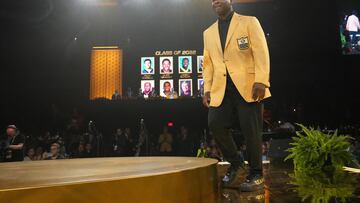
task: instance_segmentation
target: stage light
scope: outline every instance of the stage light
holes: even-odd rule
[[[173,127],[174,125],[174,123],[172,122],[168,122],[168,127]]]
[[[233,0],[232,3],[254,3],[263,2],[274,1],[272,0]]]
[[[118,1],[116,0],[81,0],[82,4],[87,5],[93,6],[110,7],[116,6],[118,5]]]
[[[80,1],[84,4],[95,4],[97,0],[82,0]]]
[[[117,46],[94,46],[93,49],[119,49],[119,47]]]

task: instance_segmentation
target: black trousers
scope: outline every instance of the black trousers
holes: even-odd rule
[[[248,158],[251,173],[262,173],[262,137],[263,119],[262,115],[263,109],[263,104],[259,102],[250,103],[246,102],[235,88],[227,88],[222,104],[218,107],[209,107],[208,122],[209,128],[223,153],[225,159],[233,165],[240,164],[240,158],[238,154],[238,148],[235,143],[231,133],[229,131],[232,126],[234,118],[234,114],[238,118],[242,134],[243,134],[245,139]]]

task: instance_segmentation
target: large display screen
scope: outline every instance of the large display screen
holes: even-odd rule
[[[155,51],[153,56],[144,56],[139,59],[140,81],[139,97],[149,98],[151,97],[155,98],[158,97],[170,99],[196,97],[203,96],[203,81],[202,77],[203,65],[203,55],[198,55],[198,51],[194,50],[177,50],[175,51]]]
[[[356,55],[360,54],[360,19],[359,21],[360,13],[360,6],[355,4],[346,4],[346,6],[343,6],[339,9],[343,10],[341,12],[341,17],[339,29],[340,31],[340,36],[342,52],[345,55]]]
[[[121,90],[117,91],[121,94],[121,97],[114,95],[110,98],[166,98],[170,99],[181,98],[196,98],[203,95],[203,32],[218,19],[213,10],[211,1],[207,0],[186,1],[170,0],[166,1],[162,0],[140,1],[127,0],[118,2],[116,6],[100,9],[89,13],[88,19],[90,24],[85,33],[90,41],[97,46],[116,46],[122,50],[122,61]],[[259,17],[265,31],[268,23],[264,19],[269,19],[273,12],[266,13],[273,7],[271,3],[256,4],[234,4],[235,11],[243,15],[253,15]],[[107,81],[111,72],[107,72],[103,78]],[[105,84],[103,88],[109,88]]]

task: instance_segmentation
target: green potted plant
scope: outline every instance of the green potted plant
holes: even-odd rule
[[[327,172],[332,172],[337,170],[341,170],[346,164],[350,164],[354,165],[356,161],[355,157],[349,151],[350,147],[349,138],[348,136],[338,135],[338,132],[336,131],[332,134],[326,134],[319,130],[316,130],[312,128],[308,128],[303,125],[298,124],[301,128],[303,132],[297,132],[297,137],[293,137],[294,142],[290,144],[293,147],[287,150],[291,153],[285,158],[285,161],[291,159],[293,160],[294,166],[295,171],[300,171],[306,173],[316,173],[320,171]]]
[[[297,137],[293,138],[294,142],[290,144],[293,146],[287,150],[291,153],[284,159],[287,160],[292,159],[294,164],[295,173],[289,176],[292,178],[291,184],[297,188],[294,188],[302,199],[302,201],[309,200],[313,203],[327,203],[334,199],[342,202],[346,202],[346,199],[354,196],[355,187],[357,183],[356,176],[343,172],[343,167],[348,164],[351,165],[358,165],[355,157],[351,154],[350,149],[351,145],[349,141],[350,137],[341,135],[340,136],[336,130],[333,134],[326,134],[321,131],[298,124],[301,128],[303,132],[297,132]]]

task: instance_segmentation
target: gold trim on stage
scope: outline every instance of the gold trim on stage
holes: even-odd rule
[[[80,203],[98,202],[105,203],[109,202],[144,203],[209,203],[216,202],[218,190],[217,179],[216,160],[207,159],[172,157],[150,157],[138,158],[131,157],[127,158],[110,158],[80,159],[10,163],[0,164],[0,202],[13,203],[63,202],[69,203],[73,202]]]

